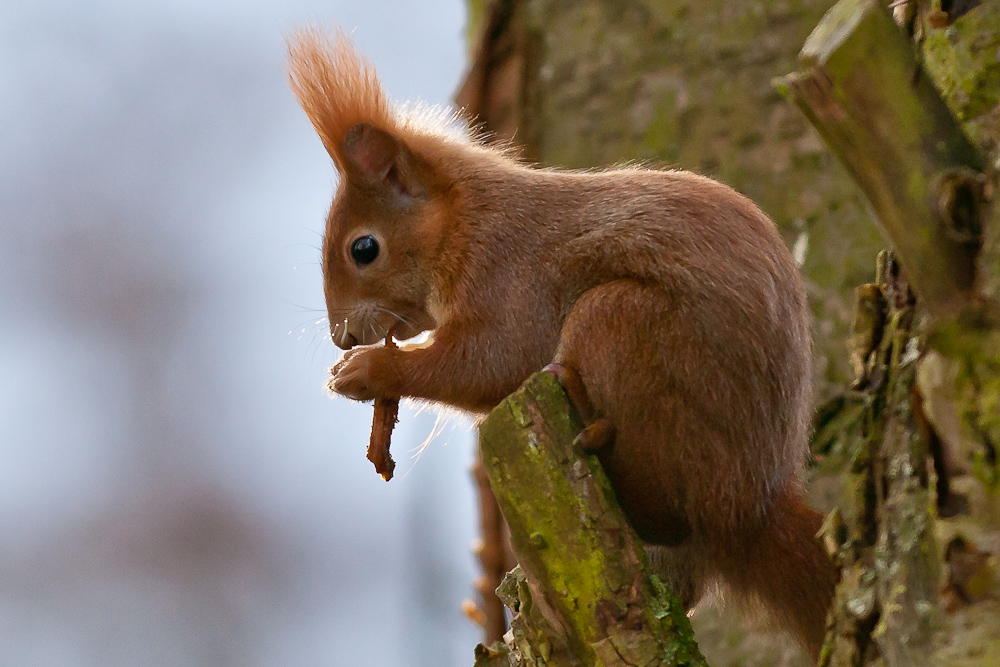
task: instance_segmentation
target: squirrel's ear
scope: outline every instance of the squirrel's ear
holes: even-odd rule
[[[342,154],[349,179],[353,177],[368,185],[387,188],[397,194],[413,197],[422,196],[425,192],[420,185],[415,172],[415,161],[405,144],[391,134],[366,123],[360,123],[350,128],[346,134],[342,144]]]

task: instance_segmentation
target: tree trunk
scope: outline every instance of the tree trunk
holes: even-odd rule
[[[852,457],[842,509],[828,521],[825,534],[843,569],[822,661],[823,665],[1000,665],[1000,596],[994,555],[1000,547],[997,458],[994,444],[1000,436],[1000,335],[996,286],[998,215],[992,200],[998,184],[996,170],[1000,76],[1000,2],[896,3],[895,24],[884,6],[870,0],[841,0],[820,23],[802,50],[800,71],[784,79],[789,93],[823,135],[869,197],[920,299],[909,298],[904,272],[883,259],[877,283],[860,289],[857,325],[853,338],[863,415],[861,435],[841,445]]]
[[[898,29],[892,26],[887,2],[845,0],[826,16],[803,50],[800,72],[784,84],[847,168],[842,169],[809,126],[777,97],[769,81],[795,67],[794,53],[829,5],[827,1],[754,2],[657,0],[555,2],[551,0],[470,0],[476,58],[457,100],[499,137],[520,145],[527,159],[563,167],[591,167],[632,160],[674,165],[714,176],[751,196],[775,219],[797,258],[802,260],[814,313],[820,396],[828,400],[818,414],[815,446],[821,448],[823,470],[843,470],[833,481],[813,485],[839,507],[827,520],[824,537],[843,570],[822,661],[826,665],[1000,665],[1000,586],[996,570],[1000,544],[1000,305],[1000,206],[994,206],[1000,153],[1000,0],[898,0],[892,3]],[[727,626],[695,625],[712,664],[788,664],[789,656],[748,636],[735,641]],[[883,244],[861,193],[865,193],[897,255],[881,255],[875,282],[868,281],[876,249]],[[842,344],[850,341],[854,385]],[[527,590],[522,580],[510,579],[508,594],[517,589]],[[507,659],[483,653],[482,660]]]
[[[519,147],[528,160],[568,168],[590,168],[631,161],[694,170],[720,179],[755,199],[776,222],[805,273],[814,319],[817,383],[820,396],[836,407],[846,404],[855,411],[849,420],[838,411],[822,434],[841,438],[842,422],[856,422],[861,409],[843,395],[852,376],[844,342],[851,331],[854,286],[871,281],[876,255],[884,244],[860,192],[823,144],[818,134],[776,91],[770,81],[793,68],[798,48],[829,6],[830,0],[743,3],[729,0],[582,0],[570,3],[547,0],[470,0],[470,39],[474,62],[456,100],[492,134]],[[702,608],[693,619],[701,646],[712,664],[779,665],[805,664],[805,655],[784,635],[745,632],[743,622],[733,611]],[[836,478],[812,485],[819,508],[832,507]]]
[[[862,196],[807,122],[775,90],[770,80],[793,69],[800,45],[830,5],[831,0],[790,0],[782,2],[715,0],[578,0],[570,3],[547,0],[470,0],[473,66],[456,99],[492,133],[522,149],[526,159],[557,167],[590,168],[637,161],[659,166],[689,169],[721,180],[754,199],[773,218],[802,263],[814,315],[817,385],[824,400],[838,393],[852,376],[843,345],[851,326],[854,286],[870,281],[876,255],[884,245]]]

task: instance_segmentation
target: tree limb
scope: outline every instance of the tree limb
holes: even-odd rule
[[[537,373],[495,409],[479,428],[483,462],[498,502],[510,528],[511,544],[525,576],[521,587],[531,600],[519,595],[519,613],[528,611],[543,625],[539,632],[512,632],[514,664],[535,665],[530,656],[542,656],[545,665],[602,665],[613,667],[704,665],[682,606],[657,580],[646,575],[643,544],[624,520],[608,480],[595,456],[582,456],[572,444],[583,426],[556,379],[548,373]]]
[[[957,314],[969,301],[974,291],[975,259],[980,247],[984,194],[983,161],[916,60],[913,45],[878,0],[841,0],[830,10],[808,38],[799,56],[801,69],[776,83],[802,110],[865,193],[896,250],[917,295],[933,315],[944,318]]]

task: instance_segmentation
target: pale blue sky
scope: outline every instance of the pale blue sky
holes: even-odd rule
[[[433,429],[435,414],[404,412],[394,440],[398,476],[386,485],[364,458],[372,409],[325,396],[321,384],[337,350],[323,338],[322,303],[317,246],[334,179],[333,168],[285,84],[283,35],[303,23],[345,26],[375,63],[392,98],[447,104],[465,68],[462,0],[322,2],[234,1],[0,2],[0,298],[0,654],[18,666],[211,665],[447,666],[469,664],[478,634],[458,610],[477,573],[468,549],[477,529],[469,474],[473,446],[466,421],[453,418],[415,464],[409,455]]]

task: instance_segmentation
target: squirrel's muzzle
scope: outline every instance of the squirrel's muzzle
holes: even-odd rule
[[[343,350],[350,350],[359,343],[358,339],[348,331],[348,327],[341,323],[331,329],[331,339],[337,347]]]

